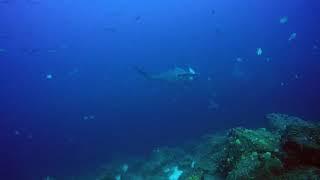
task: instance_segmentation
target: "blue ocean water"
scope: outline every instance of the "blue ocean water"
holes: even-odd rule
[[[80,1],[62,0],[2,0],[0,4],[0,102],[1,119],[0,124],[1,179],[42,179],[48,175],[61,179],[79,176],[93,172],[102,164],[107,163],[113,159],[146,154],[156,147],[174,145],[200,136],[204,134],[238,126],[259,127],[267,125],[264,119],[265,114],[272,112],[281,112],[319,121],[320,86],[319,82],[320,68],[320,2],[314,1],[294,0],[290,1],[232,0],[186,0],[182,1],[174,0],[150,1],[108,0]],[[190,68],[201,74],[189,84],[181,84],[157,82],[146,79],[136,72],[135,67],[140,67],[149,72],[160,72],[177,67]],[[288,40],[294,32],[297,37]],[[281,18],[286,18],[287,22],[280,22]],[[261,47],[262,55],[256,54]]]

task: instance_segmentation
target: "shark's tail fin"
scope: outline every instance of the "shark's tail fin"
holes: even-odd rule
[[[147,79],[151,79],[151,78],[150,74],[149,74],[141,68],[139,67],[134,67],[135,70],[141,75],[145,78]]]

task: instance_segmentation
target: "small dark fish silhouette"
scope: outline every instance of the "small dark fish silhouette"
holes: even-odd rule
[[[140,21],[141,20],[141,16],[136,16],[135,19],[136,21]]]
[[[218,35],[222,35],[223,33],[222,27],[218,26],[216,26],[215,29],[215,33]]]

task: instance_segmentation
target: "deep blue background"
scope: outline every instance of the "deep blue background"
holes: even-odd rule
[[[36,179],[47,176],[66,177],[85,174],[119,156],[142,155],[159,146],[174,145],[205,134],[237,126],[256,127],[266,126],[265,113],[276,112],[286,113],[311,120],[319,120],[320,94],[319,76],[320,72],[320,5],[315,1],[293,0],[289,1],[235,0],[163,0],[159,1],[131,0],[82,1],[60,0],[31,0],[11,1],[0,2],[0,48],[6,50],[0,53],[0,141],[1,167],[0,176],[9,179],[31,178]],[[133,66],[140,66],[151,72],[157,72],[178,66],[190,66],[201,73],[200,78],[188,87],[184,87],[146,81],[134,71]],[[220,105],[217,110],[207,109],[211,98]],[[297,38],[291,42],[287,40],[292,32],[297,32]],[[280,24],[279,19],[283,16],[288,16],[288,24]],[[256,50],[260,46],[263,51],[262,56],[256,56]],[[96,119],[84,120],[83,116],[94,115]],[[53,79],[46,79],[46,74],[53,74]],[[243,58],[244,62],[236,62],[237,57]]]

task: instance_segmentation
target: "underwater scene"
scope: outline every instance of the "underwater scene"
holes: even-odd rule
[[[0,180],[224,180],[269,179],[320,180],[320,0],[163,0],[0,0],[0,168]]]

